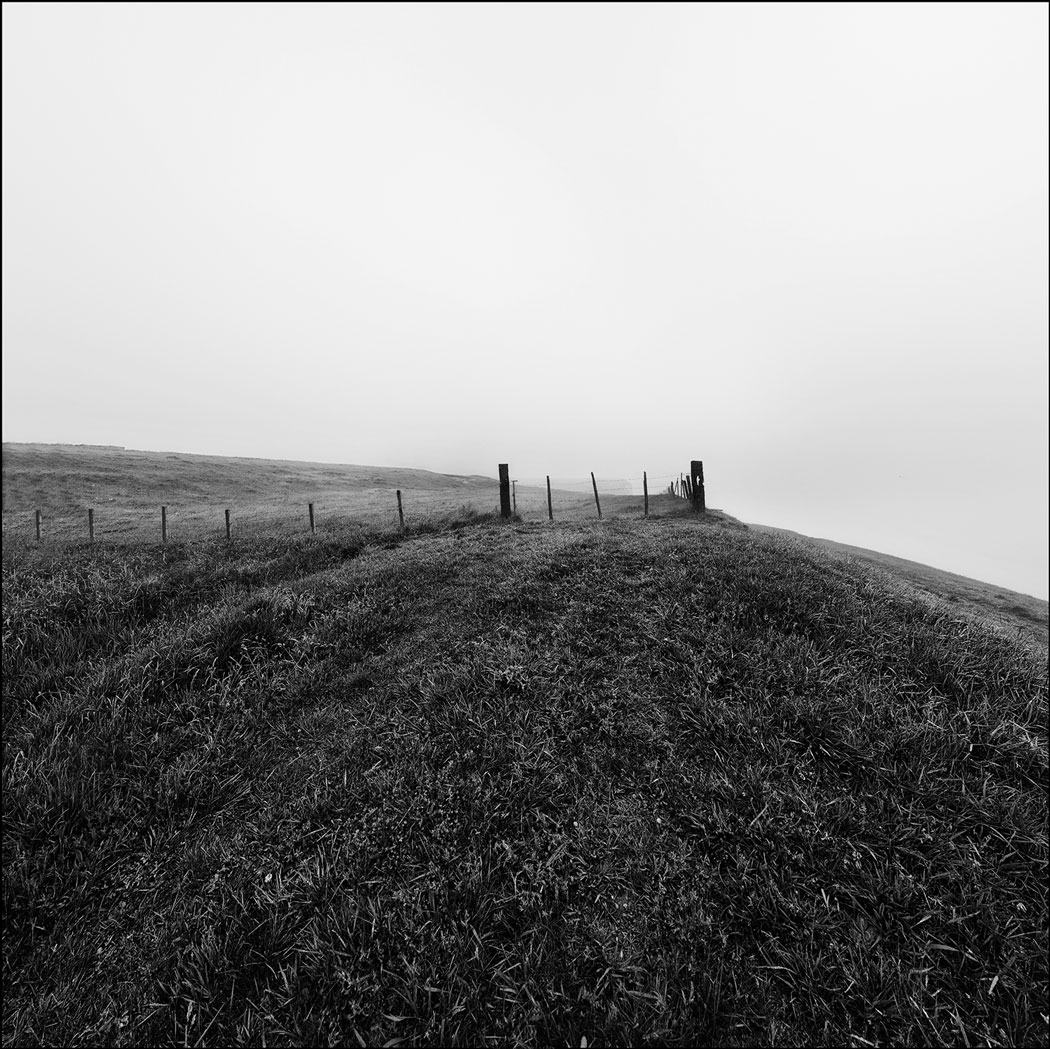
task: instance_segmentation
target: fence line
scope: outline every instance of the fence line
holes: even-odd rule
[[[691,461],[689,473],[641,474],[641,492],[637,491],[634,478],[600,478],[592,471],[588,478],[553,478],[547,474],[534,485],[531,478],[511,478],[508,464],[499,464],[499,514],[519,520],[518,495],[524,496],[527,506],[522,506],[526,515],[540,513],[544,494],[547,521],[555,522],[555,502],[560,503],[560,512],[576,519],[585,514],[590,498],[595,502],[590,514],[603,519],[601,496],[608,496],[613,514],[650,517],[649,481],[659,484],[664,496],[692,501],[694,510],[706,510],[702,461]],[[317,506],[330,508],[325,519],[363,523],[382,519],[382,507],[374,503],[384,489],[357,490],[363,502],[354,506],[353,491],[348,493],[349,508],[339,506],[343,501],[338,491],[331,492],[332,502]],[[450,502],[460,502],[460,508],[476,508],[489,489],[479,485],[459,493],[455,488],[418,490],[428,510],[451,511]],[[112,538],[137,539],[148,508],[140,506],[113,509],[118,524],[107,527],[107,516],[100,519],[104,531],[109,531]],[[186,503],[183,518],[197,535],[210,533],[207,502]],[[279,508],[295,506],[296,501],[286,497],[278,503],[242,504],[250,520],[257,523],[260,517],[283,518]],[[49,519],[39,507],[32,512],[33,533],[38,544],[47,538]],[[169,503],[160,504],[160,540],[163,545],[169,541]],[[399,532],[407,533],[403,490],[395,490]],[[54,535],[59,539],[77,538],[67,524],[70,519],[60,512],[49,517],[63,523]],[[4,531],[9,537],[14,531],[13,522],[28,511],[4,511]],[[87,508],[87,542],[95,543],[95,506]],[[232,507],[223,509],[225,540],[232,541]],[[314,500],[306,503],[309,532],[315,534],[317,529]],[[569,504],[555,498],[558,493],[571,497]],[[179,530],[180,511],[175,510],[176,534]],[[241,524],[241,534],[248,534]],[[467,498],[461,503],[458,494]]]

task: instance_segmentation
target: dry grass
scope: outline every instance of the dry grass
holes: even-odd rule
[[[3,444],[4,542],[18,543],[34,539],[36,509],[43,513],[43,540],[52,543],[80,543],[88,539],[87,508],[93,508],[96,542],[152,542],[160,539],[160,506],[167,506],[168,538],[186,542],[225,536],[224,510],[230,508],[232,528],[237,537],[295,536],[309,530],[308,504],[314,503],[316,528],[321,531],[339,530],[352,522],[375,530],[398,526],[396,490],[401,490],[407,524],[417,524],[467,508],[478,513],[492,513],[499,508],[498,480],[489,477],[439,474],[423,470],[220,457],[66,445]],[[557,522],[594,520],[597,514],[591,493],[554,490],[553,503]],[[547,521],[546,489],[518,486],[517,515],[524,521]],[[602,509],[605,516],[643,516],[642,498],[602,493]],[[679,501],[653,494],[652,510],[680,510]]]

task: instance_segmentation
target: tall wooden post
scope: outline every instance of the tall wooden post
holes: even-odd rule
[[[166,543],[167,539],[166,514],[166,506],[162,505],[161,510],[161,521],[162,543]]]
[[[38,508],[35,512],[35,521],[36,541],[39,542],[41,537],[41,513]]]
[[[547,492],[547,500],[549,521],[553,522],[553,515],[551,491],[551,487],[549,475],[546,476]]]
[[[92,508],[88,508],[88,515],[89,541],[92,544],[94,540],[94,529],[93,516],[94,512]]]
[[[592,483],[598,516],[600,520],[602,516],[599,498],[595,477],[593,472],[591,472]]]
[[[397,490],[396,495],[398,507],[399,519],[399,523],[401,532],[404,532],[404,517],[401,490]]]
[[[644,509],[644,517],[648,518],[649,512],[649,501],[647,481],[647,473],[643,470],[643,487]]]
[[[693,512],[706,512],[706,505],[704,483],[703,462],[693,460],[691,464],[690,475],[690,492],[692,503]]]
[[[315,533],[314,505],[311,501],[308,505],[309,517],[309,522],[311,534]]]
[[[225,511],[225,520],[226,538],[228,542],[231,538],[231,531],[230,510],[228,507]]]
[[[509,469],[509,465],[504,463],[498,464],[500,493],[500,507],[501,517],[505,518],[509,518],[512,512],[511,507]]]

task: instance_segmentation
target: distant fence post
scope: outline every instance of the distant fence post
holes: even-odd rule
[[[231,537],[230,509],[228,507],[225,511],[225,520],[226,538],[228,542]]]
[[[89,541],[92,544],[94,540],[94,529],[93,516],[94,512],[92,508],[88,508],[88,515]]]
[[[41,537],[41,513],[38,508],[35,512],[35,523],[36,541],[39,542]]]
[[[310,531],[312,535],[315,532],[314,505],[311,501],[308,505]]]
[[[550,478],[548,474],[546,477],[547,493],[548,516],[550,521],[553,522],[553,515]]]
[[[692,501],[693,512],[706,512],[703,465],[702,461],[695,461],[691,462],[690,479],[690,493]]]
[[[512,509],[515,514],[516,512],[516,480],[511,480],[512,490]]]
[[[161,508],[161,521],[162,543],[167,543],[166,511],[166,506],[162,505]]]
[[[511,515],[510,485],[509,474],[509,464],[498,464],[500,493],[500,507],[501,517],[508,519]]]
[[[591,472],[592,483],[597,510],[598,518],[601,519],[602,515],[597,487],[595,477],[593,472]]]
[[[397,490],[396,493],[399,517],[400,530],[404,533],[404,519],[402,499],[402,495],[401,490]]]
[[[643,470],[643,488],[644,510],[644,517],[648,518],[649,512],[649,501],[647,481],[647,473]]]

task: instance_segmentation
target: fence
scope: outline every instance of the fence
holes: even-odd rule
[[[359,484],[348,490],[328,489],[300,498],[263,499],[242,497],[221,502],[219,498],[181,502],[173,491],[166,503],[151,503],[146,492],[137,497],[125,489],[112,496],[96,490],[91,501],[100,504],[75,507],[48,506],[30,511],[7,510],[3,514],[4,540],[95,542],[183,541],[213,537],[231,540],[239,536],[291,535],[352,525],[405,532],[436,519],[469,512],[494,514],[527,522],[568,522],[619,516],[646,517],[691,499],[694,510],[705,510],[702,463],[693,462],[689,473],[641,474],[639,478],[575,477],[511,477],[508,464],[499,464],[499,482],[461,480],[443,487],[392,490],[379,485],[368,487]]]

